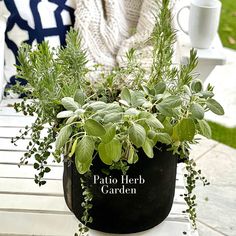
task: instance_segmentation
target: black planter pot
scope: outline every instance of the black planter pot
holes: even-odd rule
[[[94,197],[92,203],[94,207],[90,210],[90,214],[93,218],[93,222],[87,226],[103,232],[116,233],[132,233],[146,230],[155,226],[162,222],[168,215],[172,207],[175,189],[177,158],[178,157],[167,151],[165,147],[155,149],[155,155],[153,159],[147,158],[141,149],[139,153],[139,161],[130,167],[127,173],[130,181],[134,178],[137,178],[136,184],[123,184],[125,189],[130,189],[128,194],[117,193],[115,194],[106,194],[102,192],[102,188],[105,184],[94,183],[94,178],[106,178],[105,174],[101,173],[101,169],[107,167],[101,162],[99,158],[95,158],[91,169],[94,175],[87,180]],[[74,214],[80,220],[83,214],[83,209],[81,206],[83,199],[80,178],[82,177],[77,171],[73,162],[70,166],[65,162],[63,180],[64,194],[67,205]],[[122,185],[121,180],[122,176],[121,171],[113,170],[110,174],[110,179],[114,180],[117,179],[118,184],[109,184],[103,188],[104,192],[115,189],[122,189]],[[133,195],[130,191],[136,192]],[[142,183],[144,178],[145,183]],[[139,179],[141,175],[141,181]]]

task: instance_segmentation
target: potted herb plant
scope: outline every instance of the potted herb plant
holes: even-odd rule
[[[197,142],[196,135],[201,134],[209,138],[211,134],[210,127],[204,119],[204,112],[211,111],[222,116],[224,112],[220,104],[213,99],[213,89],[210,85],[204,90],[201,82],[195,78],[193,71],[197,64],[196,52],[192,49],[188,65],[172,66],[173,46],[175,39],[175,31],[172,27],[172,20],[168,0],[163,0],[160,12],[150,40],[153,46],[153,62],[150,70],[143,69],[137,60],[134,48],[127,53],[127,67],[117,67],[107,74],[100,74],[99,80],[91,81],[88,76],[90,70],[86,68],[86,53],[81,48],[81,43],[77,33],[72,30],[67,34],[67,47],[51,50],[46,42],[40,43],[34,51],[27,45],[23,45],[19,51],[18,77],[22,77],[28,81],[25,87],[14,86],[16,91],[23,93],[26,97],[21,103],[15,104],[15,110],[22,111],[26,115],[37,115],[36,121],[19,136],[12,141],[15,142],[30,132],[32,139],[27,147],[28,151],[21,160],[21,164],[27,164],[29,158],[35,158],[34,168],[39,172],[35,177],[35,182],[40,185],[45,185],[45,174],[51,170],[47,166],[47,159],[53,155],[56,162],[64,161],[64,171],[63,182],[65,199],[69,208],[84,225],[80,225],[81,236],[88,231],[87,226],[101,231],[119,233],[128,233],[141,231],[152,227],[163,221],[168,215],[172,205],[174,195],[177,163],[181,161],[186,163],[186,193],[184,197],[188,207],[187,211],[194,227],[196,227],[195,197],[193,190],[197,179],[202,180],[204,185],[210,184],[201,175],[201,171],[196,169],[194,161],[189,158],[190,145]],[[46,125],[47,135],[42,135]]]

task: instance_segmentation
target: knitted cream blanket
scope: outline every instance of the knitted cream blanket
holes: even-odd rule
[[[157,0],[77,0],[77,7],[75,13],[76,18],[75,29],[79,30],[82,40],[82,44],[85,50],[86,49],[90,67],[93,64],[102,64],[107,69],[109,69],[117,64],[121,66],[125,64],[126,58],[125,56],[127,51],[131,48],[136,48],[136,53],[144,65],[148,66],[152,61],[152,49],[150,45],[145,44],[145,41],[149,38],[155,24],[155,18],[160,7],[160,5]]]

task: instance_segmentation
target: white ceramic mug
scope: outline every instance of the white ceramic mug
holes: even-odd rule
[[[200,48],[205,49],[210,47],[217,33],[219,24],[221,8],[222,3],[218,0],[191,0],[190,6],[185,6],[180,9],[177,15],[177,21],[180,28],[183,32],[189,35],[191,42],[192,46],[196,48]],[[184,30],[180,23],[179,19],[181,11],[186,8],[190,10],[189,19],[189,24],[188,31]]]

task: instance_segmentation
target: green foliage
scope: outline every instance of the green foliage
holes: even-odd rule
[[[20,136],[16,138],[14,142],[21,138],[31,130],[32,143],[28,146],[28,151],[22,160],[22,164],[27,164],[27,159],[33,156],[36,160],[34,167],[40,172],[34,180],[41,185],[45,183],[44,174],[50,171],[46,166],[48,157],[52,153],[57,161],[60,161],[60,157],[73,160],[79,173],[85,175],[89,173],[94,158],[99,158],[111,169],[118,169],[125,173],[131,165],[136,163],[139,158],[139,149],[143,150],[149,159],[154,157],[154,148],[160,143],[168,144],[168,149],[181,156],[188,159],[189,145],[196,142],[195,135],[200,133],[209,138],[212,132],[204,119],[204,114],[209,110],[219,115],[223,115],[224,111],[220,104],[213,99],[213,88],[209,85],[205,90],[200,80],[196,79],[193,72],[197,64],[196,52],[191,50],[189,63],[178,67],[172,65],[173,47],[175,40],[175,32],[172,27],[171,11],[169,9],[169,0],[163,0],[160,12],[150,40],[153,46],[153,63],[150,72],[143,68],[138,62],[135,50],[131,49],[127,54],[128,63],[124,68],[115,67],[112,71],[105,74],[101,73],[98,80],[91,82],[87,73],[85,52],[81,51],[81,42],[76,32],[72,30],[67,34],[67,47],[51,50],[46,42],[37,46],[33,51],[29,46],[25,45],[20,49],[19,56],[18,76],[27,80],[28,84],[23,90],[33,102],[29,104],[25,101],[15,105],[16,110],[21,111],[26,115],[32,115],[36,113],[38,117],[35,123]],[[188,195],[186,199],[191,217],[195,225],[194,199],[191,188],[195,186],[194,179],[196,175],[192,163],[187,159],[187,165],[191,181],[188,181]],[[90,221],[88,214],[90,195],[86,190],[85,216],[83,217],[85,224]],[[50,127],[47,136],[40,142],[41,131],[46,124]],[[56,141],[56,151],[52,152],[52,143]]]

